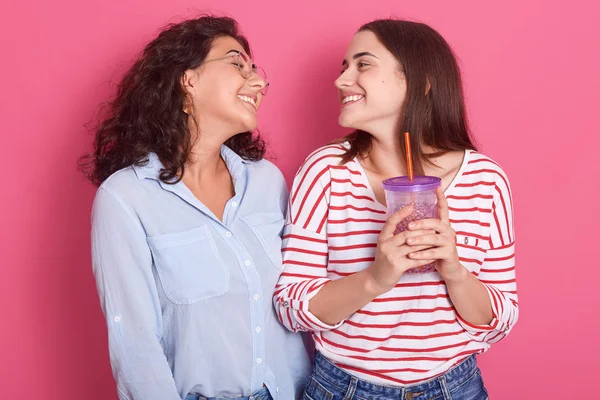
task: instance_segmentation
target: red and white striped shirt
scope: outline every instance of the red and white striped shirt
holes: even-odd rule
[[[501,168],[489,158],[475,151],[466,151],[463,163],[456,177],[445,192],[449,204],[451,224],[456,233],[458,253],[462,264],[483,282],[490,296],[494,317],[489,326],[473,326],[460,317],[450,301],[445,284],[437,272],[421,274],[404,274],[394,289],[380,296],[335,326],[325,324],[308,311],[308,303],[327,282],[364,270],[374,261],[377,239],[386,218],[386,208],[376,200],[363,169],[356,159],[340,166],[340,157],[350,145],[345,143],[322,147],[309,156],[295,178],[290,196],[287,222],[284,231],[283,258],[284,270],[275,291],[274,300],[280,321],[291,331],[312,331],[317,348],[326,358],[353,375],[379,384],[400,386],[414,384],[443,373],[472,354],[483,352],[507,335],[518,318],[518,310],[515,271],[512,201],[508,180]]]

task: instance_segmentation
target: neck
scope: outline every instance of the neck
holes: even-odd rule
[[[189,158],[185,164],[184,179],[199,182],[205,177],[212,177],[226,169],[226,165],[224,161],[221,157],[221,151],[222,141],[216,140],[219,136],[205,133],[204,129],[201,136],[196,135],[192,135],[193,145]]]
[[[377,174],[385,177],[396,176],[403,176],[407,174],[407,170],[406,161],[402,151],[403,144],[401,141],[398,124],[385,124],[385,126],[379,126],[375,133],[371,133],[372,140],[371,144],[371,148],[367,156],[360,161],[364,167]],[[439,174],[438,168],[431,166],[424,162],[423,167],[426,173],[435,175]],[[431,154],[437,151],[435,148],[422,144],[421,145],[422,154]]]
[[[373,126],[369,132],[371,135],[371,145],[369,153],[362,161],[363,166],[374,173],[383,177],[397,176],[406,175],[407,170],[404,156],[402,152],[402,145],[400,137],[398,124],[387,121],[381,121],[377,126]]]
[[[374,137],[373,137],[370,150],[368,156],[363,159],[363,165],[378,175],[387,176],[400,176],[406,174],[406,167],[404,157],[401,150],[401,146],[398,140],[383,141]]]

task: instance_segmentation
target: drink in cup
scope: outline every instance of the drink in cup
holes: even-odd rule
[[[427,176],[416,176],[412,179],[407,176],[401,176],[387,179],[382,182],[387,204],[388,216],[405,207],[411,204],[415,206],[412,214],[399,223],[394,233],[395,235],[408,229],[408,224],[413,221],[423,219],[438,218],[436,190],[441,184],[441,179],[437,177]],[[434,262],[424,266],[410,269],[405,273],[422,273],[435,271]]]

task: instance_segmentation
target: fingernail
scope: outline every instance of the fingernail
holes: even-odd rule
[[[408,238],[407,241],[407,243],[414,243],[415,241],[415,239],[413,238]]]
[[[409,223],[408,227],[412,229],[413,228],[415,228],[416,224],[415,222],[410,222],[412,223]]]

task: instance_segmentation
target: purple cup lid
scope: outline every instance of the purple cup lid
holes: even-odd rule
[[[441,178],[430,176],[415,176],[412,181],[408,176],[401,176],[387,179],[382,182],[383,190],[397,192],[416,192],[434,190],[441,185]]]

